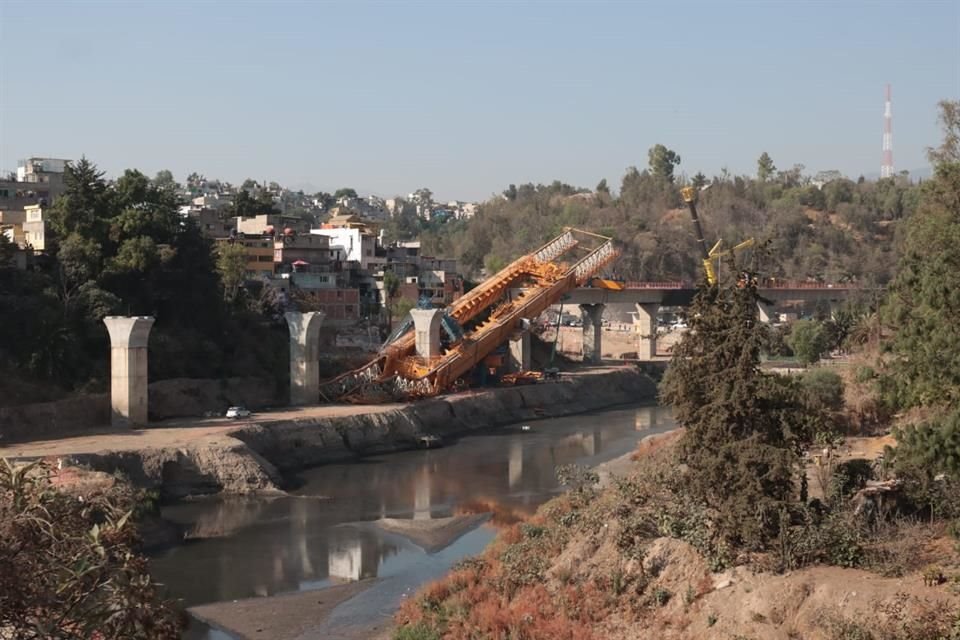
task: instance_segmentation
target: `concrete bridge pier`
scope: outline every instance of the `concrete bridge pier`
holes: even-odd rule
[[[511,336],[509,342],[509,369],[514,372],[519,371],[529,371],[531,368],[531,340],[529,331],[521,330]]]
[[[600,364],[602,355],[602,318],[605,304],[580,304],[583,329],[582,353],[584,363]]]
[[[759,313],[759,318],[762,323],[769,323],[779,317],[776,314],[774,305],[768,305],[760,301],[757,302]]]
[[[637,334],[637,347],[638,361],[649,361],[654,359],[657,353],[657,327],[656,320],[660,305],[655,303],[647,304],[635,303],[636,313],[635,327]]]
[[[290,338],[290,405],[305,405],[319,403],[319,333],[325,314],[321,312],[285,312],[285,317],[289,328]]]
[[[440,355],[441,348],[440,339],[441,320],[443,311],[439,309],[414,309],[410,311],[414,325],[416,354],[423,358],[432,358]]]
[[[144,426],[148,420],[148,340],[150,331],[155,321],[154,317],[138,317],[108,316],[103,319],[109,334],[111,345],[111,425],[117,427]]]

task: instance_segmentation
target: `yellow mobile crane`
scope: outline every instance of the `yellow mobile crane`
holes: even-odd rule
[[[716,285],[718,280],[714,261],[728,254],[753,246],[755,238],[750,238],[725,251],[720,251],[722,239],[717,241],[708,251],[696,207],[697,189],[691,185],[681,188],[681,194],[688,207],[692,217],[698,245],[700,249],[704,269],[709,285]]]

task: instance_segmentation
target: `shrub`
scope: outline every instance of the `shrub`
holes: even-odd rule
[[[659,586],[653,593],[653,600],[657,606],[664,606],[668,603],[672,596],[671,592],[665,588]]]
[[[118,489],[89,492],[82,500],[59,491],[50,484],[50,469],[37,463],[16,469],[4,459],[0,465],[0,630],[9,631],[18,639],[80,640],[89,638],[160,640],[178,638],[183,623],[177,611],[168,603],[161,601],[148,573],[145,559],[132,551],[137,537],[131,520],[134,496]]]
[[[798,320],[792,326],[787,341],[796,356],[805,364],[811,364],[818,361],[829,348],[829,336],[820,322],[809,320]]]
[[[394,640],[441,640],[441,635],[426,624],[421,622],[410,626],[403,626],[397,629],[393,636]]]
[[[804,399],[810,406],[830,411],[837,411],[843,408],[844,388],[843,380],[837,373],[824,369],[813,369],[803,374],[799,379],[801,389],[804,394]]]
[[[556,476],[559,483],[578,493],[582,493],[596,485],[599,480],[598,474],[590,468],[581,465],[571,464],[558,466],[556,472]]]

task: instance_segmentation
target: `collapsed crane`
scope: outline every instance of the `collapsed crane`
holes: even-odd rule
[[[321,384],[320,395],[323,400],[370,401],[398,400],[436,395],[453,387],[488,355],[505,342],[528,321],[534,319],[572,290],[585,284],[621,254],[611,238],[572,228],[565,228],[563,233],[530,254],[519,258],[444,309],[442,325],[449,340],[441,355],[431,357],[416,353],[414,328],[410,322],[403,323],[381,349],[377,356],[364,366]],[[560,260],[576,251],[586,251],[586,255],[570,263]]]

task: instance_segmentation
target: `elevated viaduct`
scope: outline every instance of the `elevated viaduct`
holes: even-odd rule
[[[656,320],[660,307],[689,306],[698,290],[692,283],[679,281],[658,282],[626,282],[620,290],[585,287],[577,288],[561,298],[564,305],[577,305],[581,312],[583,332],[583,358],[585,362],[599,363],[602,352],[602,318],[604,310],[609,304],[633,305],[638,349],[638,359],[642,361],[655,359],[656,353],[657,329]],[[824,303],[833,309],[861,291],[861,287],[854,284],[838,284],[780,281],[763,282],[759,289],[760,296],[773,304],[759,303],[760,320],[770,322],[777,306],[784,303]]]

